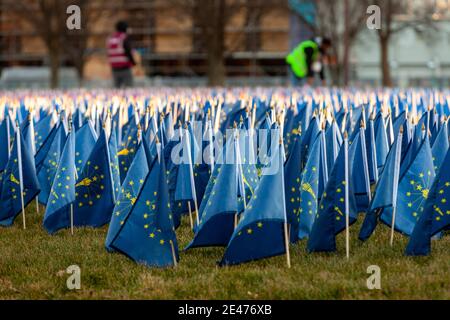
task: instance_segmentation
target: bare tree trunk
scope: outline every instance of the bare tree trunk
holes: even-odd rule
[[[386,87],[391,87],[392,85],[392,81],[390,72],[389,57],[389,51],[388,53],[389,45],[389,39],[388,37],[380,36],[380,54],[381,58],[380,61],[380,65],[382,72],[382,85]]]
[[[48,47],[50,62],[50,86],[53,90],[59,86],[59,78],[60,56],[60,51],[58,45],[59,44],[49,44]]]
[[[208,70],[207,74],[208,78],[208,85],[211,86],[223,86],[225,82],[225,65],[224,60],[222,54],[218,55],[212,54],[209,51],[208,56]]]
[[[343,61],[343,86],[347,86],[349,82],[349,56],[350,46],[349,25],[349,0],[345,0],[344,3],[344,24],[345,28],[344,35]]]
[[[225,75],[226,71],[225,66],[224,52],[225,24],[223,13],[225,9],[225,0],[211,0],[210,6],[211,20],[211,26],[206,25],[207,33],[207,57],[208,69],[207,73],[208,79],[208,85],[213,86],[223,86],[225,82]]]

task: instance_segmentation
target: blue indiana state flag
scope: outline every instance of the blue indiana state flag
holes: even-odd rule
[[[321,135],[319,133],[312,147],[309,151],[309,156],[304,169],[303,170],[301,178],[300,193],[299,197],[289,197],[288,201],[298,206],[298,237],[300,240],[308,237],[310,233],[317,211],[318,203],[322,194],[324,186],[323,179],[324,164],[321,160],[324,147]]]
[[[254,193],[254,191],[259,182],[258,172],[256,166],[256,157],[255,142],[253,136],[253,132],[248,129],[244,129],[247,127],[243,127],[239,132],[238,142],[240,151],[241,174],[242,183],[239,184],[240,188],[238,188],[238,197],[239,213],[243,212],[246,204],[250,201],[251,197]],[[247,125],[249,126],[249,121],[246,121]]]
[[[87,226],[98,227],[102,226],[110,221],[112,212],[114,207],[114,198],[113,183],[111,174],[108,145],[105,130],[103,129],[97,142],[81,173],[78,177],[76,185],[76,198],[74,206],[74,226]]]
[[[336,243],[335,239],[336,235],[345,229],[346,223],[346,201],[349,209],[349,223],[351,224],[355,222],[357,218],[357,211],[356,200],[352,191],[352,170],[349,164],[352,163],[356,153],[355,140],[351,149],[348,153],[348,158],[346,161],[345,148],[344,144],[341,148],[338,157],[332,170],[325,190],[320,201],[318,212],[311,231],[307,246],[309,252],[324,252],[336,251]],[[346,199],[345,190],[348,187],[348,199]],[[345,171],[347,165],[348,176],[346,181]]]
[[[294,112],[294,108],[292,107],[288,107],[285,114],[284,129],[283,134],[284,132],[284,137],[285,145],[287,153],[289,153],[293,142],[295,140],[291,139],[292,135],[296,136],[297,135],[299,123]]]
[[[284,167],[285,181],[285,191],[286,205],[287,219],[290,226],[290,240],[293,244],[298,240],[298,236],[300,216],[298,201],[297,199],[300,199],[301,191],[301,172],[302,172],[301,140],[299,136],[298,140],[294,138],[290,155],[286,162]]]
[[[441,165],[447,153],[447,150],[449,150],[449,144],[448,129],[446,124],[444,123],[441,127],[433,144],[432,148],[432,152],[434,168],[436,172],[441,168]]]
[[[38,197],[39,203],[46,205],[55,176],[60,159],[60,157],[66,141],[66,134],[64,126],[63,127],[62,122],[58,127],[57,132],[53,141],[41,166],[37,170],[37,174],[41,189],[41,191]]]
[[[40,191],[39,183],[36,174],[35,166],[31,148],[27,148],[25,141],[20,132],[20,128],[17,128],[13,146],[6,168],[3,174],[1,189],[0,208],[0,226],[11,226],[17,216],[21,211],[21,189],[23,192],[24,208],[33,200]]]
[[[83,115],[80,109],[81,108],[77,108],[73,116],[73,124],[75,128],[76,131],[75,132],[79,130],[82,127],[83,123]]]
[[[136,152],[138,144],[138,127],[134,117],[132,117],[129,122],[129,125],[120,145],[118,154],[119,158],[119,162],[121,177],[121,183],[126,177],[127,172]]]
[[[61,229],[70,227],[71,219],[71,206],[75,200],[75,185],[76,179],[75,156],[75,132],[71,131],[68,136],[63,150],[60,159],[52,185],[45,212],[43,224],[44,228],[51,234],[56,232]]]
[[[283,254],[286,252],[284,232],[284,224],[287,223],[284,194],[284,179],[282,143],[277,143],[277,146],[271,156],[270,162],[268,166],[264,167],[261,180],[255,192],[235,229],[233,234],[220,263],[221,266],[239,264],[245,262],[259,259]]]
[[[335,161],[338,155],[340,147],[341,147],[342,143],[342,137],[338,127],[337,126],[336,122],[333,118],[332,124],[326,130],[326,139],[327,143],[326,145],[327,163],[327,167],[328,171],[331,171],[333,167]]]
[[[313,145],[316,140],[316,139],[320,132],[320,130],[317,118],[314,116],[311,120],[309,126],[306,131],[304,135],[302,135],[301,144],[302,166],[302,168],[305,167],[307,160],[309,159],[309,155],[310,149]]]
[[[53,128],[52,121],[53,117],[52,113],[46,115],[38,122],[37,123],[35,127],[35,140],[36,150],[38,151],[42,146],[44,142],[51,132],[52,128]]]
[[[80,175],[83,169],[85,164],[89,157],[95,145],[97,140],[97,136],[93,128],[90,120],[88,120],[80,129],[76,131],[75,141],[76,147],[75,154],[77,174]]]
[[[192,147],[190,144],[192,140],[188,129],[184,129],[183,134],[181,138],[182,149],[180,163],[176,165],[176,180],[174,196],[174,200],[177,206],[183,209],[179,211],[177,210],[175,214],[177,215],[176,220],[177,222],[179,218],[179,214],[188,212],[188,203],[190,203],[191,208],[192,212],[195,211],[194,202],[196,192],[195,187],[192,158]]]
[[[429,191],[435,176],[428,134],[420,146],[415,158],[412,162],[404,175],[400,177],[398,189],[397,207],[395,223],[395,229],[400,232],[409,236],[412,232],[417,221],[424,210],[425,201],[428,197]],[[380,217],[381,221],[388,225],[392,225],[392,208],[385,208]]]
[[[375,139],[375,126],[373,118],[371,118],[368,123],[368,125],[365,131],[365,135],[366,141],[365,141],[367,153],[368,173],[369,171],[370,183],[372,184],[376,183],[378,179],[378,174],[377,153]]]
[[[47,137],[38,150],[35,156],[35,162],[37,173],[43,164],[49,152],[49,150],[52,145],[58,131],[60,120],[51,130]]]
[[[144,141],[142,141],[131,164],[126,177],[122,184],[119,195],[115,204],[105,243],[105,245],[108,250],[112,250],[111,243],[126,218],[131,211],[133,206],[142,187],[145,179],[149,171],[149,162],[146,155]]]
[[[357,202],[358,212],[366,211],[369,205],[370,181],[369,171],[368,170],[367,151],[364,134],[364,129],[357,129],[354,131],[359,131],[354,137],[354,139],[351,144],[354,150],[355,150],[354,161],[352,161],[352,173],[353,171],[352,180],[353,191]]]
[[[27,116],[26,118],[20,125],[21,134],[27,147],[32,149],[31,150],[33,151],[33,156],[35,151],[34,146],[35,148],[34,139],[34,120],[32,116],[30,111],[27,112]]]
[[[412,150],[412,145],[414,144],[414,140],[416,141],[415,143],[415,147],[418,147],[420,143],[416,143],[420,140],[414,138],[416,130],[415,129],[417,127],[417,128],[420,134],[420,127],[416,126],[415,128],[410,122],[406,120],[403,127],[405,128],[404,133],[402,137],[402,155],[401,160],[402,158],[402,163],[401,165],[405,167],[406,165],[410,163],[411,158],[408,154],[409,151]],[[408,157],[410,157],[409,161],[405,161],[403,160]],[[401,168],[400,172],[404,171]],[[422,138],[419,135],[418,138]]]
[[[234,230],[234,222],[238,214],[238,176],[239,164],[237,160],[236,153],[238,152],[234,138],[230,136],[227,143],[226,150],[230,152],[233,150],[235,160],[230,163],[226,162],[220,165],[217,169],[217,177],[212,178],[212,189],[208,196],[199,224],[196,228],[196,232],[192,241],[185,249],[208,246],[226,246],[228,243]]]
[[[1,173],[5,169],[7,165],[11,147],[11,141],[13,137],[10,136],[11,133],[10,128],[13,125],[10,120],[9,115],[7,115],[1,123],[0,126],[0,171]]]
[[[168,267],[176,264],[179,258],[177,241],[171,213],[167,183],[166,170],[164,162],[161,156],[158,156],[151,165],[151,169],[146,178],[143,186],[130,213],[121,226],[117,234],[112,240],[111,247],[127,256],[138,263],[153,267]]]
[[[399,170],[401,154],[402,136],[399,134],[395,140],[389,152],[383,169],[381,173],[380,178],[376,186],[375,192],[366,215],[359,234],[359,239],[363,241],[367,240],[371,236],[377,225],[378,215],[379,211],[392,206],[394,201],[393,197],[394,189],[394,183],[398,185],[398,181],[395,181],[395,172]]]
[[[403,158],[402,156],[402,161],[400,169],[400,176],[403,176],[414,160],[421,145],[423,140],[423,136],[425,135],[425,125],[421,128],[418,124],[414,129],[413,131],[411,140],[408,146],[407,145],[407,150]],[[402,147],[403,149],[403,144]]]
[[[206,189],[199,208],[199,220],[200,222],[203,218],[208,202],[209,197],[210,197],[214,187],[215,187],[218,175],[219,175],[219,169],[221,165],[222,164],[215,164],[214,170],[213,171],[208,182]],[[196,224],[194,227],[195,232],[198,226]]]
[[[121,185],[120,178],[120,170],[118,157],[117,152],[117,144],[116,131],[112,128],[108,143],[109,145],[109,149],[110,163],[113,183],[114,189],[114,198],[117,199],[119,195]]]
[[[381,114],[377,116],[375,124],[376,129],[375,138],[376,161],[378,169],[378,174],[380,174],[385,164],[387,156],[389,152],[389,144],[388,140],[387,131],[384,120]]]
[[[406,255],[414,256],[423,255],[429,255],[431,250],[431,237],[443,230],[447,229],[450,225],[450,170],[447,169],[450,167],[450,151],[448,151],[442,164],[441,168],[438,173],[428,194],[428,197],[424,206],[424,210],[421,215],[414,228],[405,252]]]

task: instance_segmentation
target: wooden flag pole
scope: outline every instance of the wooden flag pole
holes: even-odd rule
[[[38,197],[37,195],[35,199],[36,201],[36,210],[38,216],[39,214],[39,206]]]
[[[282,185],[281,187],[283,200],[284,226],[284,238],[286,254],[287,266],[289,269],[291,266],[289,247],[289,243],[290,239],[289,237],[288,226],[286,210],[285,193],[285,187],[284,174],[283,163],[281,153],[284,148],[282,137],[281,135],[280,137],[280,142],[279,146],[280,150],[279,149],[280,155],[278,159],[279,159],[279,168],[277,169],[281,170],[282,181]]]
[[[393,246],[394,234],[395,229],[396,213],[396,205],[393,205],[392,216],[391,228],[390,239],[390,244],[391,248]]]
[[[377,153],[375,139],[374,123],[375,117],[375,110],[372,114],[369,125],[370,125],[370,130],[372,139],[370,140],[372,151],[372,157],[373,169],[374,181],[376,185],[378,181],[378,172]]]
[[[285,220],[284,225],[284,230],[285,246],[286,254],[287,264],[288,268],[291,268],[290,254],[289,247],[289,239],[288,228],[288,224]]]
[[[70,217],[71,231],[71,235],[74,235],[74,220],[73,207],[73,203],[71,203],[70,206]]]
[[[361,149],[362,151],[363,168],[365,179],[365,185],[369,203],[370,203],[372,198],[370,186],[370,178],[368,166],[367,152],[365,134],[365,123],[362,119],[360,125]]]
[[[197,201],[196,196],[195,182],[194,178],[192,161],[191,154],[190,137],[189,132],[186,123],[185,126],[186,134],[185,134],[188,150],[188,154],[190,170],[190,175],[191,189],[194,203],[194,207],[196,215],[196,220],[198,226],[199,224],[199,217]],[[189,207],[190,209],[190,204],[188,201]]]
[[[326,148],[325,131],[325,120],[322,124],[321,136],[322,142],[321,162],[323,167],[323,179],[324,187],[327,183],[328,179],[327,158]]]
[[[344,132],[344,155],[345,177],[344,179],[345,183],[345,228],[346,226],[345,234],[346,240],[345,238],[346,244],[346,256],[348,260],[349,258],[350,247],[349,234],[349,173],[348,152],[348,136],[347,132]]]
[[[238,174],[240,178],[240,179],[237,180],[240,181],[240,186],[242,194],[241,193],[244,205],[244,210],[245,210],[247,206],[246,202],[246,198],[244,180],[244,176],[242,168],[242,162],[240,152],[240,147],[239,143],[238,136],[235,136],[235,147],[236,159],[238,167]],[[238,213],[236,213],[234,217],[234,228],[236,228],[238,224]]]
[[[10,120],[9,111],[7,115],[4,120],[5,122],[6,120],[6,126],[7,142],[8,158],[8,160],[11,154],[11,145],[10,128]]]
[[[172,255],[174,266],[175,267],[177,267],[177,261],[175,252],[174,245],[172,240],[170,240],[171,249]]]
[[[71,234],[73,237],[74,233],[74,218],[73,201],[70,205],[70,218]],[[72,132],[72,117],[70,117],[69,120],[69,135],[72,134],[74,134],[74,132]],[[76,165],[74,167],[74,174],[75,184],[78,179],[78,175]],[[66,138],[69,139],[70,137]]]
[[[191,230],[193,230],[194,229],[193,218],[192,214],[191,205],[190,201],[188,201],[188,205],[189,215]]]
[[[215,116],[214,121],[214,134],[216,134],[218,132],[220,123],[220,118],[221,114],[222,104],[219,98],[218,101],[218,105]]]
[[[212,124],[211,117],[209,114],[209,119],[207,123],[208,129],[209,147],[209,156],[210,160],[211,174],[213,173],[214,169],[214,161],[215,163],[214,155],[213,136],[213,129]]]
[[[396,207],[398,188],[400,166],[401,148],[401,144],[403,133],[403,126],[401,126],[397,140],[396,153],[394,169],[393,188],[392,215],[391,230],[390,241],[390,245],[393,246],[394,234],[395,229],[396,213]]]

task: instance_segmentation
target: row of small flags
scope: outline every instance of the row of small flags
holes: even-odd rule
[[[155,91],[151,94],[142,90],[83,92],[24,92],[6,93],[0,100],[0,226],[9,227],[21,215],[24,230],[26,226],[26,207],[33,201],[46,208],[42,225],[51,234],[63,229],[87,226],[96,228],[109,224],[105,245],[108,251],[121,253],[140,263],[157,267],[178,265],[179,253],[176,232],[183,215],[188,215],[193,237],[185,250],[210,246],[227,247],[219,265],[231,265],[283,254],[290,266],[289,246],[306,239],[308,252],[336,252],[336,236],[344,231],[346,256],[350,256],[350,226],[359,219],[363,220],[358,239],[365,241],[372,235],[380,221],[391,229],[390,244],[393,244],[395,231],[410,238],[405,253],[409,255],[429,255],[432,239],[444,236],[450,225],[450,171],[449,132],[449,93],[427,90],[389,91],[299,90],[279,89],[184,89]],[[225,135],[223,148],[213,147]],[[229,161],[217,161],[225,156]]]

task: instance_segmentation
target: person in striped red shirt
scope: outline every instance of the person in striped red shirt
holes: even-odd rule
[[[128,25],[125,21],[120,21],[116,23],[115,32],[107,39],[107,46],[108,60],[111,66],[114,82],[114,87],[116,88],[133,87],[133,80],[132,67],[136,65],[135,61],[133,57],[132,48],[129,37],[127,33]]]

